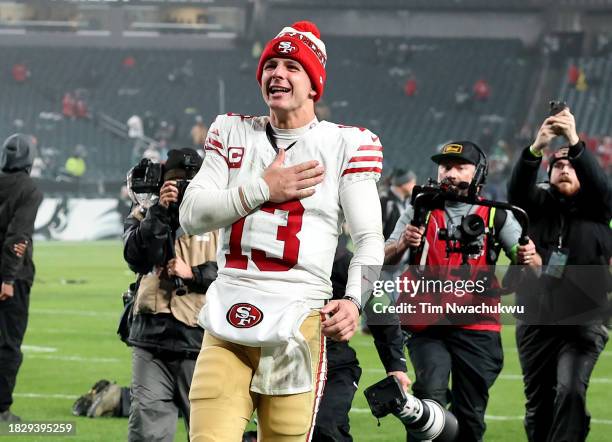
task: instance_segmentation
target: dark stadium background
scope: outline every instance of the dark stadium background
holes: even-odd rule
[[[475,140],[489,155],[491,169],[487,196],[504,199],[505,181],[516,154],[531,140],[547,112],[550,99],[566,100],[576,117],[579,134],[610,174],[612,153],[612,0],[194,0],[190,1],[0,0],[0,138],[17,131],[32,135],[37,141],[36,177],[46,197],[36,224],[36,263],[39,271],[32,294],[30,323],[25,342],[25,361],[18,378],[14,411],[27,419],[77,422],[77,436],[67,440],[125,440],[127,420],[74,418],[70,413],[71,403],[97,380],[106,377],[126,385],[130,378],[130,354],[114,333],[121,306],[121,293],[133,278],[122,261],[120,241],[121,221],[128,207],[122,184],[136,157],[148,148],[163,155],[165,148],[192,146],[190,131],[199,115],[207,125],[220,113],[264,114],[265,110],[255,78],[258,49],[284,26],[303,18],[317,22],[328,50],[327,83],[321,113],[334,122],[367,127],[379,135],[385,148],[384,176],[399,168],[415,170],[421,183],[435,172],[428,158],[438,146],[451,139]],[[486,441],[525,441],[521,420],[524,401],[512,325],[504,327],[505,369],[492,390]],[[590,441],[611,441],[612,352],[603,352],[589,389],[589,406],[593,415]],[[356,441],[401,440],[399,424],[387,418],[379,429],[367,409],[360,389],[351,416]],[[384,376],[368,336],[358,336],[354,342],[365,370],[362,388]],[[87,171],[78,179],[65,171],[66,160],[77,151],[84,156]],[[135,114],[145,121],[145,138],[140,142],[128,136],[127,120]],[[83,102],[80,114],[72,116],[63,106],[67,92]],[[472,88],[481,79],[489,85],[490,96],[475,100]],[[176,440],[185,439],[182,429]]]

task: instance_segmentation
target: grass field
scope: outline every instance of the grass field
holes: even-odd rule
[[[128,419],[108,418],[93,419],[72,417],[70,408],[76,397],[85,392],[97,379],[106,378],[128,386],[130,378],[130,351],[117,337],[115,333],[118,318],[122,309],[121,294],[133,278],[122,259],[121,246],[118,241],[88,243],[36,243],[37,278],[31,295],[30,320],[24,344],[24,362],[18,376],[13,411],[27,420],[71,421],[76,423],[77,436],[61,438],[47,436],[14,438],[20,441],[48,441],[61,439],[71,441],[126,441]],[[512,326],[506,326],[503,331],[506,365],[492,390],[487,415],[486,441],[516,442],[525,440],[522,424],[523,402],[522,386]],[[364,371],[351,414],[352,433],[356,441],[404,441],[402,426],[393,418],[385,418],[379,427],[367,408],[362,389],[385,376],[370,337],[359,335],[352,340]],[[588,403],[593,419],[589,441],[603,442],[612,440],[612,350],[607,349],[597,364],[589,391]],[[184,427],[179,422],[176,440],[186,440]],[[0,437],[0,442],[11,438]]]

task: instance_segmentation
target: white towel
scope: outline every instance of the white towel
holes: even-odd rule
[[[313,382],[312,377],[312,366],[310,350],[307,341],[298,330],[297,335],[285,344],[274,347],[265,347],[261,349],[260,361],[252,381],[250,390],[256,393],[268,395],[279,395],[303,393],[311,390]]]

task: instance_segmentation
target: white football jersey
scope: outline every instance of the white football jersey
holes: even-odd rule
[[[222,231],[217,257],[219,282],[247,287],[258,291],[295,296],[305,299],[319,300],[330,299],[332,291],[330,277],[338,238],[344,218],[339,196],[344,187],[353,182],[370,179],[377,181],[382,173],[383,148],[378,137],[367,129],[347,126],[322,121],[316,123],[287,150],[284,165],[289,166],[316,159],[325,169],[325,180],[315,187],[316,193],[308,198],[281,203],[267,202]],[[228,114],[219,116],[210,127],[205,145],[206,155],[202,168],[194,180],[212,188],[225,189],[239,186],[261,176],[277,155],[266,134],[266,126],[270,117],[256,117]]]

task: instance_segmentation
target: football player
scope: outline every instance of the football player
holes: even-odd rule
[[[219,277],[211,286],[198,320],[206,331],[191,390],[191,441],[239,441],[253,411],[257,410],[260,441],[309,441],[326,376],[325,337],[346,342],[356,331],[362,300],[362,266],[382,266],[384,252],[380,206],[376,186],[382,170],[383,149],[378,136],[364,128],[344,126],[316,119],[314,107],[324,92],[327,55],[317,26],[304,20],[285,28],[264,47],[256,73],[269,116],[254,117],[234,114],[218,116],[210,128],[205,145],[207,153],[202,169],[188,187],[179,213],[182,227],[192,235],[222,228],[218,257]],[[347,220],[355,247],[344,298],[330,301],[332,290],[330,275],[342,221]]]

